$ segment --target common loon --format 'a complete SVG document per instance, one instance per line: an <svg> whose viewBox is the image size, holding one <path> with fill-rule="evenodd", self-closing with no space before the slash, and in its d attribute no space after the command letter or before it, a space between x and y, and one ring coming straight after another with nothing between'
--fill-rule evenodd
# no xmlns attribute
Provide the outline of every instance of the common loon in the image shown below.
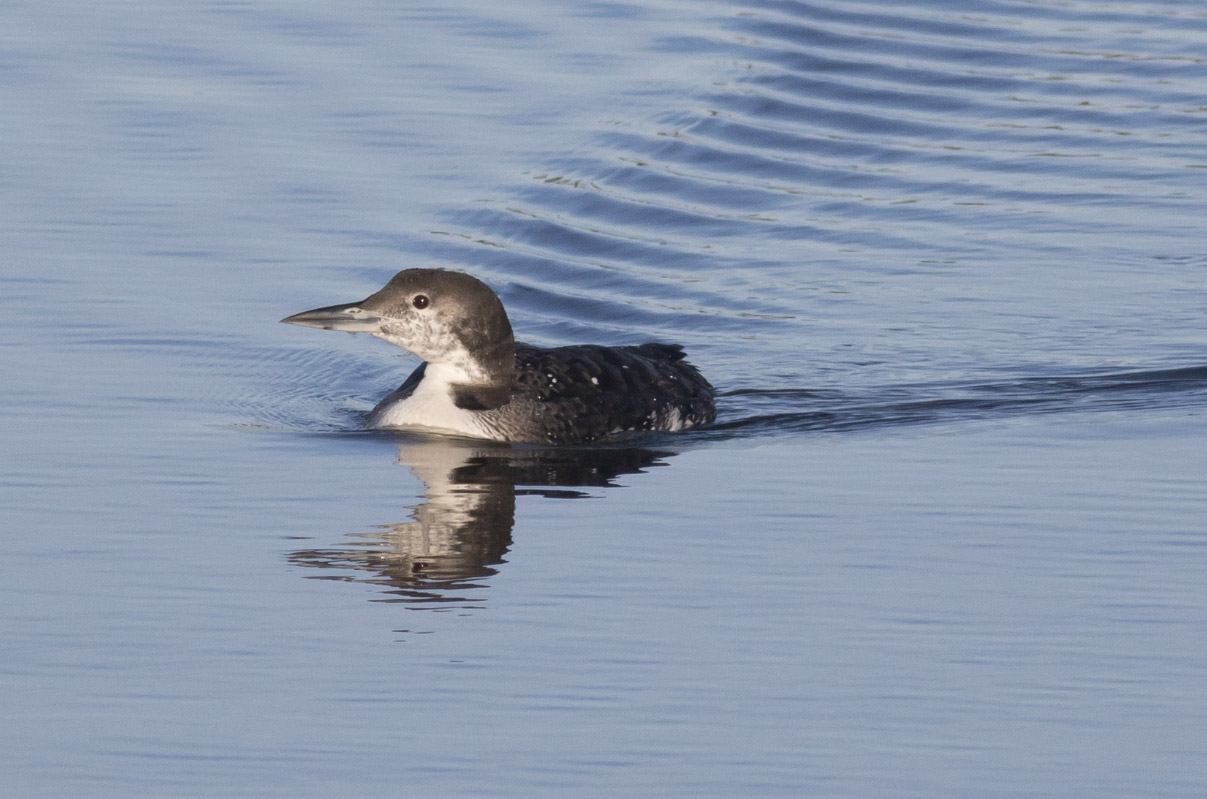
<svg viewBox="0 0 1207 799"><path fill-rule="evenodd" d="M714 388L686 361L680 345L655 343L618 347L587 345L541 348L516 342L504 306L489 286L468 274L436 269L407 269L394 276L387 285L361 302L323 307L286 317L282 322L321 329L367 333L404 348L424 361L403 383L376 406L367 420L370 427L428 430L499 441L569 445L593 443L653 431L673 431L709 423L715 419Z"/></svg>

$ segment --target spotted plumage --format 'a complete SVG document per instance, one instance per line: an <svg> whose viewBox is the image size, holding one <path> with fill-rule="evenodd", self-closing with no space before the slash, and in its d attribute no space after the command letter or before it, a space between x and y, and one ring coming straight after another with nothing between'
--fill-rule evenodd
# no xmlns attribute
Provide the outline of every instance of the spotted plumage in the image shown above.
<svg viewBox="0 0 1207 799"><path fill-rule="evenodd" d="M681 346L655 343L622 347L590 345L542 348L515 342L506 313L494 292L475 278L456 272L414 269L401 272L384 288L361 303L317 309L288 317L285 322L307 326L370 333L411 351L425 361L370 413L371 427L431 430L503 441L557 444L588 444L654 431L673 431L710 423L715 418L714 389L685 359Z"/></svg>

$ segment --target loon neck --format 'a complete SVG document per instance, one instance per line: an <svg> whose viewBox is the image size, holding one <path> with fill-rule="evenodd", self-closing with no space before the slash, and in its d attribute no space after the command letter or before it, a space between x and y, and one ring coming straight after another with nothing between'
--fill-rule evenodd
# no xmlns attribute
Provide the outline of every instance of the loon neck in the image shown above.
<svg viewBox="0 0 1207 799"><path fill-rule="evenodd" d="M453 402L459 409L478 411L495 409L509 403L515 376L515 346L513 337L509 334L505 340L497 342L485 350L481 349L465 358L448 361L428 362L425 379L435 379L447 385Z"/></svg>

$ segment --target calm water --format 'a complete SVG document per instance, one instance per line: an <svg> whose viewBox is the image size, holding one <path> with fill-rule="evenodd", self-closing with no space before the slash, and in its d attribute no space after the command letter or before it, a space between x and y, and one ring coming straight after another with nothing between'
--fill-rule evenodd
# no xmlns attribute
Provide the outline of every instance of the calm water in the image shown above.
<svg viewBox="0 0 1207 799"><path fill-rule="evenodd" d="M1207 254L1207 12L1196 2L803 2L495 3L454 0L428 5L383 2L7 3L0 11L0 234L3 557L0 561L0 775L6 796L187 796L1200 797L1207 792ZM363 414L415 365L385 343L277 325L286 313L366 296L404 265L462 267L497 287L522 338L534 343L680 341L722 394L715 428L595 450L507 449L474 442L363 433Z"/></svg>

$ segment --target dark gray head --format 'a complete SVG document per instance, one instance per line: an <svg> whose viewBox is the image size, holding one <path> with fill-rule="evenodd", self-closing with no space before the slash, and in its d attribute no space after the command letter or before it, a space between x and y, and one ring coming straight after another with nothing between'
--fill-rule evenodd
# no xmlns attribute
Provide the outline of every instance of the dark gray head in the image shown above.
<svg viewBox="0 0 1207 799"><path fill-rule="evenodd" d="M443 377L453 385L454 400L459 407L477 410L496 408L509 401L514 371L514 337L504 308L491 288L468 274L435 269L409 269L397 273L387 285L361 302L324 307L286 317L282 322L315 328L369 333L406 349L437 369L445 369Z"/></svg>

